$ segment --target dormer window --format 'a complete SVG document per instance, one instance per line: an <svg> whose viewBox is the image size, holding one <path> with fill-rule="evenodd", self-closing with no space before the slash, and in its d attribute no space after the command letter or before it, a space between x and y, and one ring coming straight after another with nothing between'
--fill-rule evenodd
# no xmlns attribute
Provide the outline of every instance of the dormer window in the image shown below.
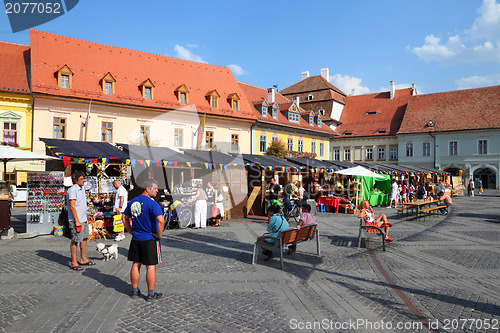
<svg viewBox="0 0 500 333"><path fill-rule="evenodd" d="M154 96L154 85L150 79L148 78L147 80L143 82L140 86L140 88L143 98L149 100L153 100Z"/></svg>
<svg viewBox="0 0 500 333"><path fill-rule="evenodd" d="M378 134L386 134L389 132L385 130L379 130L375 133Z"/></svg>
<svg viewBox="0 0 500 333"><path fill-rule="evenodd" d="M233 111L239 111L239 100L240 100L239 96L235 93L228 95L228 100L230 103Z"/></svg>
<svg viewBox="0 0 500 333"><path fill-rule="evenodd" d="M298 123L300 123L300 115L299 110L295 103L292 103L292 104L288 110L288 121Z"/></svg>
<svg viewBox="0 0 500 333"><path fill-rule="evenodd" d="M277 105L275 105L277 104L273 105L272 110L272 116L274 119L278 119L278 110L279 110Z"/></svg>
<svg viewBox="0 0 500 333"><path fill-rule="evenodd" d="M320 110L319 108L319 115L324 116L325 114L325 110L321 108Z"/></svg>
<svg viewBox="0 0 500 333"><path fill-rule="evenodd" d="M374 111L368 111L370 112L367 112L363 115L367 116L365 115L371 115L380 114L380 112Z"/></svg>
<svg viewBox="0 0 500 333"><path fill-rule="evenodd" d="M219 106L219 99L220 95L218 94L216 90L211 90L213 91L208 92L206 96L212 108L218 108Z"/></svg>
<svg viewBox="0 0 500 333"><path fill-rule="evenodd" d="M188 94L189 92L186 86L184 84L180 86L175 90L175 91L177 95L178 101L181 104L188 104Z"/></svg>
<svg viewBox="0 0 500 333"><path fill-rule="evenodd" d="M306 99L306 100L310 100L308 101L313 100L314 96L311 94L309 94Z"/></svg>
<svg viewBox="0 0 500 333"><path fill-rule="evenodd" d="M309 124L310 126L314 126L314 114L315 113L311 112L309 114Z"/></svg>
<svg viewBox="0 0 500 333"><path fill-rule="evenodd" d="M263 117L267 117L268 109L268 107L263 105L262 106L262 115Z"/></svg>
<svg viewBox="0 0 500 333"><path fill-rule="evenodd" d="M72 87L72 79L73 73L67 65L64 65L58 72L57 70L57 75L58 85L60 88L67 89L71 89Z"/></svg>
<svg viewBox="0 0 500 333"><path fill-rule="evenodd" d="M115 83L116 81L112 75L108 72L102 79L101 82L101 86L104 94L109 95L113 95L115 92Z"/></svg>
<svg viewBox="0 0 500 333"><path fill-rule="evenodd" d="M320 115L318 115L317 118L317 126L320 127L322 126L322 119Z"/></svg>
<svg viewBox="0 0 500 333"><path fill-rule="evenodd" d="M353 135L355 134L353 132L346 132L342 134L346 136Z"/></svg>

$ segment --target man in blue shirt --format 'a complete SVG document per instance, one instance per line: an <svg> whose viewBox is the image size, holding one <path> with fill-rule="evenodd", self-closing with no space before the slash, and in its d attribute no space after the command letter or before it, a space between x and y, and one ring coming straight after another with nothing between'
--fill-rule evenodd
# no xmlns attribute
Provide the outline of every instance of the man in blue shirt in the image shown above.
<svg viewBox="0 0 500 333"><path fill-rule="evenodd" d="M153 199L157 195L158 189L158 183L152 179L145 180L145 188L142 194L130 201L122 215L123 222L126 229L132 236L132 238L129 249L128 260L133 262L130 274L133 291L130 297L135 298L140 296L138 285L140 277L140 269L143 263L146 267L146 280L148 288L148 294L145 300L150 301L160 298L163 294L155 292L156 274L155 266L161 262L161 258L160 241L164 227L164 221L162 209ZM130 223L130 218L132 218L132 226Z"/></svg>

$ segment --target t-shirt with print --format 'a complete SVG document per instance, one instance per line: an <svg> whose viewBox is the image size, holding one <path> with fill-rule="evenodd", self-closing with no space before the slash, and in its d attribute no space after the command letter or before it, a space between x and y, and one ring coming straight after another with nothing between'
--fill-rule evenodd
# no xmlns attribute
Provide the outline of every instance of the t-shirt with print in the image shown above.
<svg viewBox="0 0 500 333"><path fill-rule="evenodd" d="M303 221L301 225L301 226L305 226L314 224L315 223L315 219L313 215L311 213L303 212L298 219Z"/></svg>
<svg viewBox="0 0 500 333"><path fill-rule="evenodd" d="M157 233L157 217L163 215L162 210L158 203L145 195L140 195L129 202L124 212L125 215L132 218L132 226L133 232L132 239L138 241L154 240L155 238L152 234Z"/></svg>

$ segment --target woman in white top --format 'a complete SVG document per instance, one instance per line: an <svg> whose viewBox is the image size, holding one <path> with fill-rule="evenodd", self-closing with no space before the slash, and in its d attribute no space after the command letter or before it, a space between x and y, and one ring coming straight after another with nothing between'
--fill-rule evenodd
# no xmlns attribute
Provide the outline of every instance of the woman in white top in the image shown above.
<svg viewBox="0 0 500 333"><path fill-rule="evenodd" d="M391 208L393 201L394 203L394 207L395 209L398 203L398 191L399 189L398 184L396 180L394 180L392 186L392 190L391 194L390 203L388 207L386 208Z"/></svg>

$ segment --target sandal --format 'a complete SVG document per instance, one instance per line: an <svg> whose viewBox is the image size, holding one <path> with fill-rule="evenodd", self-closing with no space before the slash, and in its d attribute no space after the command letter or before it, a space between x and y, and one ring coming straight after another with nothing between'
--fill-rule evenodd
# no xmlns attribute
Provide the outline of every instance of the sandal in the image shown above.
<svg viewBox="0 0 500 333"><path fill-rule="evenodd" d="M84 266L91 266L95 265L95 263L90 261L86 262L88 263L79 263L79 265Z"/></svg>
<svg viewBox="0 0 500 333"><path fill-rule="evenodd" d="M388 222L386 222L385 225L389 227L392 227L394 225L392 223Z"/></svg>
<svg viewBox="0 0 500 333"><path fill-rule="evenodd" d="M389 243L393 241L393 238L389 238L389 237L384 240L386 241L384 242Z"/></svg>
<svg viewBox="0 0 500 333"><path fill-rule="evenodd" d="M70 266L71 269L76 271L80 271L84 269L82 267L78 265L79 266Z"/></svg>

